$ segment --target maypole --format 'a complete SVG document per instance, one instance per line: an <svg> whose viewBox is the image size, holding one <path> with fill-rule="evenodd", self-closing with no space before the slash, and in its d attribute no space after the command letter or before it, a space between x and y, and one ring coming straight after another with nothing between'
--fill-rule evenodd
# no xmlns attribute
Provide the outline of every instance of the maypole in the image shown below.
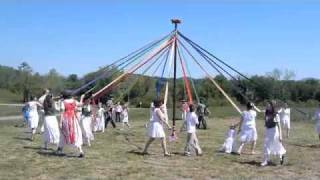
<svg viewBox="0 0 320 180"><path fill-rule="evenodd" d="M173 122L172 131L172 137L175 138L176 136L175 131L176 119L175 115L176 117L176 78L177 72L176 74L177 64L177 42L178 32L177 28L179 23L180 25L181 21L182 20L176 19L172 19L171 21L174 25L175 26L174 31L174 70L173 87L173 105L172 114L173 112L172 118Z"/></svg>

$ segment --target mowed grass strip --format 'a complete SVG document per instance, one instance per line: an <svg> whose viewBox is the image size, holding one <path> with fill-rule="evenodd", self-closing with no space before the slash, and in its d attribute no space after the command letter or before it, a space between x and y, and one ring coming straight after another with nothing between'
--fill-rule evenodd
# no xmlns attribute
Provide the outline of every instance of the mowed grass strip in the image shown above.
<svg viewBox="0 0 320 180"><path fill-rule="evenodd" d="M30 136L26 128L14 127L22 121L0 121L0 179L211 179L218 178L245 179L249 178L258 179L264 178L269 179L293 179L301 178L316 179L320 178L319 166L320 162L320 149L319 142L312 123L303 121L292 121L292 135L290 139L284 139L284 143L288 152L285 166L279 166L279 158L273 158L274 165L266 167L258 167L262 158L263 137L264 131L262 118L257 119L259 136L257 147L258 155L228 155L217 152L224 140L224 136L231 122L239 119L238 115L230 108L225 107L211 110L219 117L208 120L209 130L199 130L198 135L204 155L200 157L186 157L182 155L185 142L185 132L178 132L178 141L168 143L169 150L175 155L171 157L163 157L160 142L155 140L149 151L152 155L142 156L140 153L147 139L144 125L149 119L149 109L131 109L129 113L130 122L134 127L128 131L120 131L121 123L115 130L110 126L105 133L97 133L91 147L83 147L87 157L83 159L76 158L77 152L71 148L66 148L67 156L61 157L55 156L53 152L57 147L51 146L49 151L41 150L42 142L41 136L37 135L36 139L33 143L25 138ZM177 128L181 127L181 121L177 121Z"/></svg>

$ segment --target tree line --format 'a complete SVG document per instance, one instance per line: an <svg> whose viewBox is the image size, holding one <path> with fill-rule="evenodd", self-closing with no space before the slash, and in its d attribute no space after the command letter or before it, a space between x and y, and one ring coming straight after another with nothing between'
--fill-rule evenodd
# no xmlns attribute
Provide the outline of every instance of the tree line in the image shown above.
<svg viewBox="0 0 320 180"><path fill-rule="evenodd" d="M226 92L237 102L241 104L251 101L258 103L262 103L269 99L279 99L290 103L314 106L320 101L320 83L319 79L312 78L308 78L300 80L294 80L295 75L292 71L276 69L264 75L255 75L247 79L239 77L235 79L227 79L220 75L215 76L214 78ZM54 94L58 94L67 89L75 89L88 82L101 74L101 69L97 71L89 73L80 78L75 74L71 74L67 76L63 76L54 69L45 74L40 74L34 71L28 63L24 62L19 67L15 68L0 65L0 89L5 89L22 97L21 102L26 101L32 96L39 96L45 88L49 88ZM162 81L157 77L153 77L138 75L132 75L122 82L108 94L105 98L112 97L118 101L129 101L132 105L141 103L145 106L149 106L150 102L156 97L157 92L156 84ZM198 79L192 79L194 84L195 90L191 88L194 100L196 96L209 105L226 105L228 103L222 95L214 86L210 80L203 78ZM110 82L122 72L120 70L109 68L112 73L97 81L94 91L98 90ZM177 79L177 100L187 99L183 79ZM166 79L170 82L173 79ZM161 95L164 93L162 88ZM172 92L171 88L168 92Z"/></svg>

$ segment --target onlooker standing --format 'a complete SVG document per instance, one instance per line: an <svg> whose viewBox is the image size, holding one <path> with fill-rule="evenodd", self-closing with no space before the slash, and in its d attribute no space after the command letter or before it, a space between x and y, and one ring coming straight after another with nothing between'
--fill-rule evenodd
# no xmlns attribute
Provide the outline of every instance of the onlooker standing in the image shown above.
<svg viewBox="0 0 320 180"><path fill-rule="evenodd" d="M120 103L121 102L118 102L115 108L115 116L116 114L115 121L117 122L121 122L121 116L123 109Z"/></svg>

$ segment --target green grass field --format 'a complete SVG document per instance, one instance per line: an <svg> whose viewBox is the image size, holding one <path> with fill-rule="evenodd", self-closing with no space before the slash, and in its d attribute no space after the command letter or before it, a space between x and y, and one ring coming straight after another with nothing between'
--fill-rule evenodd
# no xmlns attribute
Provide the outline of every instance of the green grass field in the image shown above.
<svg viewBox="0 0 320 180"><path fill-rule="evenodd" d="M284 166L278 166L278 159L274 158L274 165L266 167L258 167L262 158L263 128L262 119L257 119L258 125L259 139L257 145L257 155L228 155L217 152L224 140L224 135L230 122L238 118L231 108L224 107L211 110L217 117L208 121L209 130L198 130L198 136L204 155L200 157L186 157L182 155L185 142L185 133L178 133L178 141L169 143L169 149L174 155L170 157L163 157L160 144L157 140L151 147L149 151L152 155L144 156L140 155L146 140L144 124L148 119L149 111L145 109L137 110L131 110L129 115L133 128L128 132L110 128L104 133L96 134L92 147L83 147L87 157L83 159L74 158L76 151L69 148L65 150L68 156L62 157L55 156L52 150L45 151L41 149L41 136L37 135L36 139L33 143L25 138L31 134L26 133L27 129L15 126L21 121L0 121L0 179L213 179L217 178L240 179L308 179L320 179L319 167L320 163L320 149L319 142L312 123L301 121L292 121L292 137L284 142L287 150L287 160ZM179 126L182 121L178 121Z"/></svg>

